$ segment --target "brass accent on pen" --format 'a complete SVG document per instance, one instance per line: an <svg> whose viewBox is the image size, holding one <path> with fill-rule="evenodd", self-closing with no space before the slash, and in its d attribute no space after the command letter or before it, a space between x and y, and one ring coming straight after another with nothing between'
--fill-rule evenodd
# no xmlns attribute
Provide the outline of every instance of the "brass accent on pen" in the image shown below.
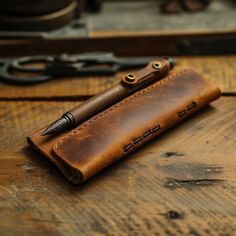
<svg viewBox="0 0 236 236"><path fill-rule="evenodd" d="M161 69L162 65L159 61L154 61L153 64L153 68L156 69Z"/></svg>
<svg viewBox="0 0 236 236"><path fill-rule="evenodd" d="M79 125L90 118L106 109L127 97L136 92L165 77L173 67L173 63L172 59L167 58L163 59L152 61L144 68L132 74L128 74L122 78L121 82L102 92L90 98L80 105L75 107L71 110L65 113L57 120L51 124L48 128L43 131L42 135L47 135L56 134L64 131Z"/></svg>
<svg viewBox="0 0 236 236"><path fill-rule="evenodd" d="M126 80L130 82L135 82L135 75L133 74L129 74L127 75L126 76Z"/></svg>

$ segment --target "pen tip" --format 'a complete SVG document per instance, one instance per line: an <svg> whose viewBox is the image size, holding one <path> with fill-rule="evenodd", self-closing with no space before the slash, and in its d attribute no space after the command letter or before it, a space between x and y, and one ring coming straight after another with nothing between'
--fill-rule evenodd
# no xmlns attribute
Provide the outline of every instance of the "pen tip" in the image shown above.
<svg viewBox="0 0 236 236"><path fill-rule="evenodd" d="M51 126L50 126L44 130L41 134L41 136L49 135L53 133L51 129Z"/></svg>
<svg viewBox="0 0 236 236"><path fill-rule="evenodd" d="M58 133L65 131L69 126L70 124L67 119L63 116L61 118L54 122L47 128L41 133L42 136L55 134Z"/></svg>

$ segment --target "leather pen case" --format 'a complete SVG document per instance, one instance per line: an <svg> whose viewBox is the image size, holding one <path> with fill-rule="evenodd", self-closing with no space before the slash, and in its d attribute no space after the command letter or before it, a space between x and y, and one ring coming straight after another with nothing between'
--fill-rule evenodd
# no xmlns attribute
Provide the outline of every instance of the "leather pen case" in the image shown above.
<svg viewBox="0 0 236 236"><path fill-rule="evenodd" d="M220 97L220 91L218 87L210 83L199 74L191 69L186 69L170 75L159 81L137 92L100 113L94 116L74 129L54 136L40 136L43 129L28 137L28 142L56 165L70 181L77 184L86 180L108 166L122 158L148 141L159 135L169 128L196 112L214 100Z"/></svg>

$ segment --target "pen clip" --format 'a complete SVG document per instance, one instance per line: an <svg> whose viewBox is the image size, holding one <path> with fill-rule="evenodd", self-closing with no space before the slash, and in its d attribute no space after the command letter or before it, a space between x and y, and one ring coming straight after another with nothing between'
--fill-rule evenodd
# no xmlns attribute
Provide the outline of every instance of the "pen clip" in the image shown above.
<svg viewBox="0 0 236 236"><path fill-rule="evenodd" d="M168 74L168 73L171 68L170 61L167 59L158 59L160 60L151 61L146 67L139 71L135 73L130 73L125 76L123 76L121 83L122 83L127 86L131 89L135 88L140 85L145 85L145 84L149 85L150 82L154 82L160 79L161 79Z"/></svg>

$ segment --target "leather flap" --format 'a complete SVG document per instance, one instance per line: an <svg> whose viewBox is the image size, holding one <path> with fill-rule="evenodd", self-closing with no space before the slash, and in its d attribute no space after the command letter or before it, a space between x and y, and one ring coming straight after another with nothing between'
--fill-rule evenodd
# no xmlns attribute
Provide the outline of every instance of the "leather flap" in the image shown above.
<svg viewBox="0 0 236 236"><path fill-rule="evenodd" d="M208 104L220 96L220 89L206 81L202 76L191 70L187 69L171 75L164 79L132 95L101 113L100 113L68 133L64 134L53 142L53 150L50 154L53 158L70 167L74 172L70 174L70 181L77 183L85 180L137 148L141 145L164 131L180 121Z"/></svg>

